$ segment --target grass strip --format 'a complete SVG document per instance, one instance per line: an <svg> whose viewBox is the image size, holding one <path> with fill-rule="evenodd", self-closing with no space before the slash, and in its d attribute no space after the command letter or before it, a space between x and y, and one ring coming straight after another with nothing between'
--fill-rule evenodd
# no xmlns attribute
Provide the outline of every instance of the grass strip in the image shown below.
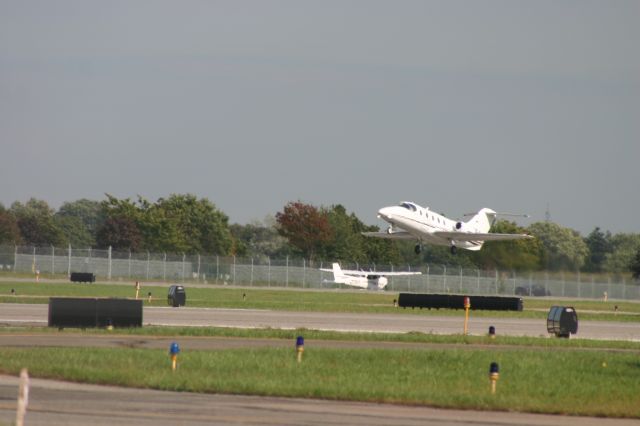
<svg viewBox="0 0 640 426"><path fill-rule="evenodd" d="M1 348L0 355L3 360L0 371L16 375L22 367L27 367L32 376L81 382L180 391L316 398L424 405L440 407L615 417L640 418L640 362L636 354L621 353L508 350L470 350L336 349L314 348L312 342L308 340L301 365L296 362L294 349L278 348L208 351L186 351L179 355L179 371L172 373L167 351L134 349L46 348ZM492 361L500 364L500 376L495 396L489 392L488 368Z"/></svg>
<svg viewBox="0 0 640 426"><path fill-rule="evenodd" d="M566 349L628 350L640 351L640 342L616 340L611 341L573 338L568 339L536 337L502 336L492 339L487 336L478 336L457 334L452 335L429 334L420 332L398 333L369 333L326 331L304 329L288 330L267 328L263 329L248 329L217 327L186 327L147 326L140 328L119 328L114 331L109 331L105 329L95 329L87 330L68 328L63 330L47 327L0 327L0 334L74 334L111 336L126 335L156 337L219 337L242 338L282 339L294 341L297 336L302 335L307 339L318 340L352 341L367 342L391 342L460 345L477 345L497 347L504 346Z"/></svg>

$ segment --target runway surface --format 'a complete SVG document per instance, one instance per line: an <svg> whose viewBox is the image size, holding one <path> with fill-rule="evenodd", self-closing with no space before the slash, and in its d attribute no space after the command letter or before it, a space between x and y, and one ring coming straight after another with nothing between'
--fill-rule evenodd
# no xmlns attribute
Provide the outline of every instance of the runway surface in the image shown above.
<svg viewBox="0 0 640 426"><path fill-rule="evenodd" d="M144 307L142 322L146 325L233 327L242 328L269 328L290 329L303 328L320 330L401 333L413 331L437 334L454 334L463 332L463 313L459 316L371 314L301 312L232 309L198 308ZM493 325L498 335L525 336L548 336L545 319L493 318L474 318L472 312L469 323L469 334L482 335L487 333L489 326ZM634 322L580 321L577 338L612 340L627 340L640 341L640 325ZM23 324L46 325L48 318L48 304L0 304L0 324L18 325Z"/></svg>
<svg viewBox="0 0 640 426"><path fill-rule="evenodd" d="M497 412L483 412L463 410L451 410L395 405L305 399L230 395L213 395L125 388L70 383L43 379L31 379L28 410L26 418L26 425L62 425L77 426L90 424L95 426L119 424L152 425L227 425L231 424L262 425L447 425L455 426L474 425L520 425L543 426L553 425L598 426L621 426L637 424L634 420L559 416ZM0 424L13 424L15 413L18 378L0 375Z"/></svg>

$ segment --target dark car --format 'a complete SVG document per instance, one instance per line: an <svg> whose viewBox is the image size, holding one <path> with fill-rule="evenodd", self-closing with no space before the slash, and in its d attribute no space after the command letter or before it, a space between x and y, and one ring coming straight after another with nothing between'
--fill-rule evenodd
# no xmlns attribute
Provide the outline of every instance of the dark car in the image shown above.
<svg viewBox="0 0 640 426"><path fill-rule="evenodd" d="M515 294L519 296L551 296L551 292L543 286L538 284L534 285L525 287L521 286L515 288Z"/></svg>

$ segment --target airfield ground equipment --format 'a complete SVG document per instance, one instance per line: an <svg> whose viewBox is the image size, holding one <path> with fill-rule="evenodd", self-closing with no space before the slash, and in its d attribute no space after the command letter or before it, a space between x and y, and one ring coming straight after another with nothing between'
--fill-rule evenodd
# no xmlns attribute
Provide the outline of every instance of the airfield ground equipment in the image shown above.
<svg viewBox="0 0 640 426"><path fill-rule="evenodd" d="M578 320L576 311L573 307L557 306L552 306L550 309L547 320L547 329L549 333L554 334L558 337L569 338L572 334L576 334L578 329Z"/></svg>
<svg viewBox="0 0 640 426"><path fill-rule="evenodd" d="M186 302L186 294L184 286L180 285L173 285L169 287L167 299L169 305L174 307L185 306Z"/></svg>

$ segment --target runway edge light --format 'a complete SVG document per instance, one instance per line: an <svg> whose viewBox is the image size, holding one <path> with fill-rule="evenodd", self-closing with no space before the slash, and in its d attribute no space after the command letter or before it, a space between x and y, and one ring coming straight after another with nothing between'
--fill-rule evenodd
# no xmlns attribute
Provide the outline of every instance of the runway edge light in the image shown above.
<svg viewBox="0 0 640 426"><path fill-rule="evenodd" d="M488 331L488 335L491 339L495 339L496 335L496 331L494 326L490 326Z"/></svg>
<svg viewBox="0 0 640 426"><path fill-rule="evenodd" d="M169 351L172 364L172 371L175 371L177 367L177 357L180 351L180 348L177 342L172 342L170 346L170 350Z"/></svg>
<svg viewBox="0 0 640 426"><path fill-rule="evenodd" d="M493 361L490 365L489 375L491 387L491 393L495 395L496 389L496 383L499 377L499 367L498 363L494 362Z"/></svg>
<svg viewBox="0 0 640 426"><path fill-rule="evenodd" d="M470 297L466 296L465 296L463 300L463 303L465 311L465 316L463 334L466 335L468 334L468 326L469 314L469 310L471 306L470 299Z"/></svg>
<svg viewBox="0 0 640 426"><path fill-rule="evenodd" d="M296 341L297 362L300 363L302 359L302 355L304 351L304 337L302 336L297 336Z"/></svg>

